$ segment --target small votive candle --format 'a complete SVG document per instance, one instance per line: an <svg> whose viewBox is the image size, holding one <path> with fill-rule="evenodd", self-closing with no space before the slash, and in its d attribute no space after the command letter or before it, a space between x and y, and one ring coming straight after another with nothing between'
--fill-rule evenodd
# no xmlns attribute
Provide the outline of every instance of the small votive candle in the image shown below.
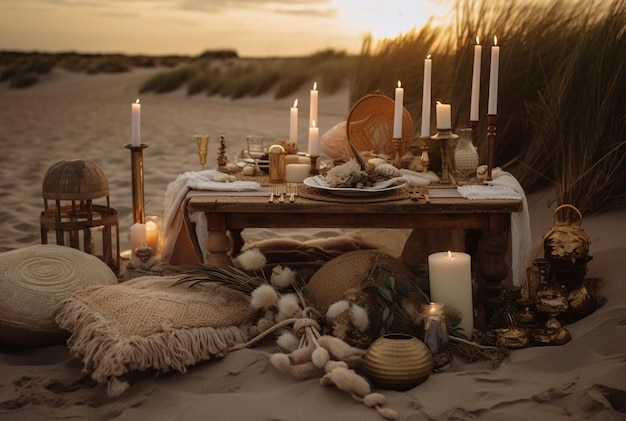
<svg viewBox="0 0 626 421"><path fill-rule="evenodd" d="M287 164L285 170L285 180L288 182L301 182L309 176L311 165L309 164L294 163L292 164Z"/></svg>
<svg viewBox="0 0 626 421"><path fill-rule="evenodd" d="M146 242L147 231L146 230L146 224L136 223L130 227L130 241L133 254L135 249L136 249Z"/></svg>

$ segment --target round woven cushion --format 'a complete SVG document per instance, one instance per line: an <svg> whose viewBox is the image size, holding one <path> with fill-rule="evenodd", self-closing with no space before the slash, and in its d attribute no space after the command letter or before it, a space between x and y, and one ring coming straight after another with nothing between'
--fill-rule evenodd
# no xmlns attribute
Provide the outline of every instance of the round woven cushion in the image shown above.
<svg viewBox="0 0 626 421"><path fill-rule="evenodd" d="M360 290L372 283L367 276L376 263L393 274L398 278L405 279L415 279L415 275L411 271L402 261L377 250L358 250L343 254L325 263L311 278L307 284L308 289L314 294L316 302L316 308L324 314L330 305L346 298L346 292L354 289Z"/></svg>
<svg viewBox="0 0 626 421"><path fill-rule="evenodd" d="M63 343L69 334L56 325L55 316L61 303L74 292L90 285L113 284L118 282L116 275L107 265L98 258L79 250L59 245L46 244L25 247L0 254L0 342L19 346L37 346Z"/></svg>

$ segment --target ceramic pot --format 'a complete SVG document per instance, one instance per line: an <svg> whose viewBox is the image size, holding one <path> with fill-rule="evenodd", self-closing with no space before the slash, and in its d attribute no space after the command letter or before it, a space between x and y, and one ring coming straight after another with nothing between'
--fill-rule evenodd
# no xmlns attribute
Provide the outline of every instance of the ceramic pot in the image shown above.
<svg viewBox="0 0 626 421"><path fill-rule="evenodd" d="M383 336L374 341L370 346L365 355L363 368L368 379L372 381L378 388L398 390L408 390L426 381L434 367L432 354L428 347L420 340L410 335L397 333Z"/></svg>
<svg viewBox="0 0 626 421"><path fill-rule="evenodd" d="M479 162L479 156L477 150L472 142L471 135L471 129L458 129L457 133L459 137L453 156L454 174L456 178L463 179L468 179L474 176Z"/></svg>

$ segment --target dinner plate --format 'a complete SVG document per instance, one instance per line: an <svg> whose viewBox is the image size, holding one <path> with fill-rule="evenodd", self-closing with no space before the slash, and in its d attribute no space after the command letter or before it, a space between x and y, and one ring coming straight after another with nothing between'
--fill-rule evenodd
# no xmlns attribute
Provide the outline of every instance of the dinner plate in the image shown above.
<svg viewBox="0 0 626 421"><path fill-rule="evenodd" d="M312 176L314 177L309 177L303 180L303 183L307 186L325 191L334 195L349 196L367 196L385 193L402 187L406 186L406 181L401 181L396 184L389 185L389 181L382 181L368 187L360 188L350 188L330 187L326 185L324 179L320 176Z"/></svg>

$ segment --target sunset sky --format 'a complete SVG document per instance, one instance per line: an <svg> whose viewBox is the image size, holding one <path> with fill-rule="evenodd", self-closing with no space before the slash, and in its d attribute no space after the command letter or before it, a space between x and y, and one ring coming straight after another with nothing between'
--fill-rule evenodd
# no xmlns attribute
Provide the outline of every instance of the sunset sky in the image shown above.
<svg viewBox="0 0 626 421"><path fill-rule="evenodd" d="M305 55L328 48L358 53L365 34L370 33L377 39L394 36L422 26L432 17L436 23L450 18L450 0L151 0L0 0L0 50L41 51L55 52L66 51L162 55L167 54L198 54L206 50L219 49L235 49L241 57Z"/></svg>

